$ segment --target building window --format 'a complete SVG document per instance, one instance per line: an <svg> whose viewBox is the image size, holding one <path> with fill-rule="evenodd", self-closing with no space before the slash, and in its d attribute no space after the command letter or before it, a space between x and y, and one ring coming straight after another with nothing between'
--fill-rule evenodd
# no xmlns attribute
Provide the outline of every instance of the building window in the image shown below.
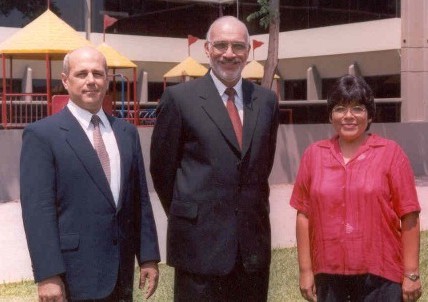
<svg viewBox="0 0 428 302"><path fill-rule="evenodd" d="M401 79L399 74L394 75L370 76L365 76L364 78L368 85L372 88L375 98L400 98L401 94ZM336 80L336 78L329 78L325 79L322 79L322 99L327 99L328 92L332 87Z"/></svg>
<svg viewBox="0 0 428 302"><path fill-rule="evenodd" d="M283 85L284 89L283 96L283 100L306 100L307 98L307 83L305 79L301 80L285 80Z"/></svg>
<svg viewBox="0 0 428 302"><path fill-rule="evenodd" d="M47 1L43 0L36 0L34 1L7 1L9 5L5 4L5 5L0 4L0 27L14 27L21 28L27 25L47 10ZM50 10L52 11L77 31L84 31L84 5L86 4L86 0L75 0L71 1L63 0L59 0L55 1L50 1Z"/></svg>
<svg viewBox="0 0 428 302"><path fill-rule="evenodd" d="M190 34L203 38L211 22L221 15L236 15L237 11L236 3L222 4L217 1L208 1L202 2L190 0L175 1L159 0L92 0L92 32L103 32L103 13L108 12L120 20L106 30L110 33L183 38ZM400 0L280 0L280 31L287 31L382 19L400 17ZM0 5L0 26L11 27L23 27L42 14L47 8L46 1L41 0L33 1L8 1L9 5ZM50 2L50 9L75 29L79 31L85 31L84 15L86 0L57 0ZM250 34L259 34L266 33L266 29L260 27L257 20L247 23L246 17L260 8L256 0L240 0L238 6L240 18L248 25Z"/></svg>
<svg viewBox="0 0 428 302"><path fill-rule="evenodd" d="M98 12L102 10L128 14L128 17L119 17L119 21L106 30L111 33L171 37L183 38L190 34L203 38L211 22L221 15L237 15L237 3L222 4L217 1L210 1L201 2L189 0L185 1L135 0L131 1L113 0L106 0L102 9L99 4L94 9L94 18L102 18ZM375 20L400 17L400 0L280 0L280 32L287 31ZM256 0L240 0L238 6L240 19L247 23L250 34L261 34L266 33L266 29L260 27L257 20L248 23L246 17L260 8ZM102 22L97 22L93 27L95 31L102 32Z"/></svg>

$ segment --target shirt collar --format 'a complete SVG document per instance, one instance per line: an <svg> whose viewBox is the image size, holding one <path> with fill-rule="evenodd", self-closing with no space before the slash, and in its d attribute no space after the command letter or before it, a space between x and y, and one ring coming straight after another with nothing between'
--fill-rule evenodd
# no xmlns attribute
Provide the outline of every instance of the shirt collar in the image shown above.
<svg viewBox="0 0 428 302"><path fill-rule="evenodd" d="M210 74L213 80L214 84L218 91L221 97L225 92L226 88L229 88L221 82L211 69L210 72ZM243 100L242 81L242 77L241 77L235 86L231 87L234 88L239 99Z"/></svg>
<svg viewBox="0 0 428 302"><path fill-rule="evenodd" d="M84 128L84 129L88 129L91 125L92 113L80 107L73 102L73 101L69 100L67 106L68 108L78 121ZM108 129L109 122L107 118L107 117L102 109L100 109L96 114L100 117L102 126L103 126Z"/></svg>
<svg viewBox="0 0 428 302"><path fill-rule="evenodd" d="M369 132L367 140L362 144L368 147L375 147L384 146L387 144L386 143L385 139L384 139L379 136L375 134L370 133ZM337 144L338 146L338 140L339 136L337 134L328 140L323 140L318 142L318 146L326 148L331 148L335 146Z"/></svg>

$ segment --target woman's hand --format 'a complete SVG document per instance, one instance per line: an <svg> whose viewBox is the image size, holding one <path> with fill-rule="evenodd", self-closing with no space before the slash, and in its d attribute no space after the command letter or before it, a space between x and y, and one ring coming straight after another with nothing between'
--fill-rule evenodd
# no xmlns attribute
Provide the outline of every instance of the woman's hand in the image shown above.
<svg viewBox="0 0 428 302"><path fill-rule="evenodd" d="M405 302L409 302L416 301L420 298L422 294L422 290L421 283L420 279L413 281L405 277L402 284L403 300Z"/></svg>
<svg viewBox="0 0 428 302"><path fill-rule="evenodd" d="M310 253L311 248L309 237L309 224L307 216L303 212L298 212L296 219L296 234L298 255L299 269L300 275L299 279L299 283L300 291L303 297L308 301L317 301L316 296L316 290L314 280L314 274L312 269L312 265Z"/></svg>
<svg viewBox="0 0 428 302"><path fill-rule="evenodd" d="M317 301L316 293L316 289L314 281L314 275L312 271L301 273L300 274L299 282L300 290L301 294L304 299L308 301Z"/></svg>

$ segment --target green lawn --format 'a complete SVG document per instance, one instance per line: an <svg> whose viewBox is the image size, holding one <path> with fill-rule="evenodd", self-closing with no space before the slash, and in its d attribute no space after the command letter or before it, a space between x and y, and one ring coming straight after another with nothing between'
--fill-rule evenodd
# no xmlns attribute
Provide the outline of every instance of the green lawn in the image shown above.
<svg viewBox="0 0 428 302"><path fill-rule="evenodd" d="M271 269L269 295L269 302L304 301L300 296L298 288L298 277L297 256L295 248L274 250ZM24 281L18 283L4 284L0 285L0 301L4 302L23 301L37 301L36 296L36 288L33 282L29 281ZM165 265L160 265L160 277L159 286L154 296L148 301L172 301L173 291L173 270ZM420 261L421 277L424 284L428 278L428 231L422 232L421 243L421 257ZM135 295L135 301L143 301L140 290L136 286ZM423 301L428 302L428 290L424 288L424 293L419 301Z"/></svg>

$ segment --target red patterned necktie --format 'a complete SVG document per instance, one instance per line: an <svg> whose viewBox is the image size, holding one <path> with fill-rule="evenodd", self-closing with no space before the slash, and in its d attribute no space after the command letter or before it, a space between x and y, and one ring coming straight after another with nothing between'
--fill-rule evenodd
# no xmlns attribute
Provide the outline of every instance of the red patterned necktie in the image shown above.
<svg viewBox="0 0 428 302"><path fill-rule="evenodd" d="M109 156L106 149L104 142L102 138L100 129L99 124L101 120L100 119L98 115L93 115L91 119L92 124L94 125L93 138L94 144L94 148L98 156L105 174L108 181L110 183L111 178L111 174Z"/></svg>
<svg viewBox="0 0 428 302"><path fill-rule="evenodd" d="M235 103L235 96L236 92L234 88L227 88L225 92L228 96L226 107L233 126L240 148L242 149L242 123L237 109Z"/></svg>

